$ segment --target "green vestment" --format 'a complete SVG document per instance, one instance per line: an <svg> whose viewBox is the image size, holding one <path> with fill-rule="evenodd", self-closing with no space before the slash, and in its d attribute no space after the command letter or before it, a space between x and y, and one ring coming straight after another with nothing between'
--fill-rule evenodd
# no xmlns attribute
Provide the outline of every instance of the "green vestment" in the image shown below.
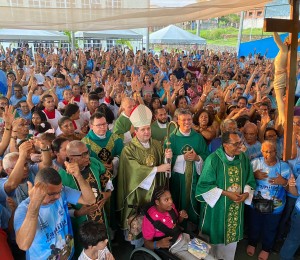
<svg viewBox="0 0 300 260"><path fill-rule="evenodd" d="M98 188L100 192L104 191L107 181L106 183L102 181L101 176L105 174L105 168L103 164L97 160L91 157L90 160L90 165L89 167L92 174L97 183ZM88 215L83 215L85 216L75 217L71 217L72 224L74 232L74 237L76 245L75 248L75 253L78 257L82 249L79 242L78 241L78 231L80 224L88 220ZM73 176L69 174L62 168L58 171L62 179L62 184L73 189L80 190L79 185L78 185L76 180ZM106 216L104 210L102 210L103 219L106 226L108 228ZM76 204L78 205L72 205L75 209L79 209L83 206L80 204ZM96 192L93 189L94 193Z"/></svg>
<svg viewBox="0 0 300 260"><path fill-rule="evenodd" d="M243 153L235 157L233 161L228 160L222 147L220 147L206 159L205 163L196 188L196 199L202 202L201 205L200 230L205 234L210 235L210 242L213 244L229 244L243 239L244 213L244 203L235 203L227 197L222 194L212 209L207 203L206 203L201 195L217 187L223 190L232 191L240 191L242 194L246 185L248 185L255 190L255 181L251 165L247 156Z"/></svg>
<svg viewBox="0 0 300 260"><path fill-rule="evenodd" d="M111 157L119 157L123 148L123 142L121 138L117 134L113 134L109 131L106 132L106 137L102 139L97 136L91 129L88 134L81 141L86 144L89 150L92 157L104 163ZM109 200L105 203L105 207L110 226L113 230L117 230L117 225L115 213L116 203L116 197L117 183L116 178L112 178L112 180L115 190L113 191Z"/></svg>
<svg viewBox="0 0 300 260"><path fill-rule="evenodd" d="M174 203L179 211L183 209L187 211L189 217L188 220L197 225L199 224L199 218L200 204L195 198L195 191L199 175L196 170L196 162L190 162L186 161L185 173L180 173L173 170L172 171L170 182L170 189ZM173 153L172 164L172 169L175 164L177 157L184 154L187 150L194 149L197 155L201 156L202 160L205 160L208 155L208 149L205 141L203 137L192 129L189 136L185 136L176 128L170 136L170 147Z"/></svg>
<svg viewBox="0 0 300 260"><path fill-rule="evenodd" d="M126 115L121 114L116 120L114 125L113 132L113 133L118 134L124 141L124 133L130 131L132 123L131 122L128 117L124 116Z"/></svg>
<svg viewBox="0 0 300 260"><path fill-rule="evenodd" d="M123 142L121 138L116 134L112 134L109 130L108 132L107 130L106 137L102 139L97 136L91 129L89 132L82 140L87 146L91 154L91 156L99 160L100 159L102 163L105 163L110 156L115 157L119 157L123 148ZM101 154L102 147L110 153L109 156L104 150ZM100 157L99 155L100 152Z"/></svg>
<svg viewBox="0 0 300 260"><path fill-rule="evenodd" d="M160 127L157 122L157 120L155 121L151 124L151 134L152 138L161 142L162 143L163 143L167 135L167 127L165 128L160 128ZM168 122L167 125L168 127Z"/></svg>
<svg viewBox="0 0 300 260"><path fill-rule="evenodd" d="M141 206L150 202L154 188L160 185L164 185L165 179L165 173L157 173L149 190L140 188L139 186L150 174L154 167L162 164L164 157L162 145L156 140L150 139L150 148L145 148L135 136L133 140L124 147L121 154L120 159L118 175L117 206L117 210L121 212L121 229L127 229L128 227L126 221L132 209L128 208L128 205L136 205Z"/></svg>

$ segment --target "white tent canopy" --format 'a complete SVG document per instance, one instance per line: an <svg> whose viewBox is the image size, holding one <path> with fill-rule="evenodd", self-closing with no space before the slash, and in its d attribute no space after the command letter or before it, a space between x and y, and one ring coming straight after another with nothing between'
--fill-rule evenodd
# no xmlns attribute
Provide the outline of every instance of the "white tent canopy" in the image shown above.
<svg viewBox="0 0 300 260"><path fill-rule="evenodd" d="M175 44L179 44L177 45L183 44L187 45L192 44L199 44L204 45L206 44L206 40L193 34L186 31L178 27L173 25L170 25L166 27L153 33L149 35L149 40L151 44L171 44L169 45Z"/></svg>
<svg viewBox="0 0 300 260"><path fill-rule="evenodd" d="M32 30L27 30L7 29L0 29L0 40L9 41L17 41L21 40L32 41L68 41L68 37L62 33L55 31Z"/></svg>
<svg viewBox="0 0 300 260"><path fill-rule="evenodd" d="M132 30L105 30L103 31L86 31L88 32L80 31L75 33L75 38L94 39L124 39L137 40L141 40L143 36L137 33Z"/></svg>
<svg viewBox="0 0 300 260"><path fill-rule="evenodd" d="M175 0L88 0L81 1L77 0L64 0L54 1L46 0L24 1L12 1L0 0L0 23L7 28L19 29L52 30L91 31L121 29L144 28L152 26L162 26L168 24L174 24L179 22L210 18L238 12L250 9L255 7L262 6L271 0L253 0L249 1L241 0L185 0L181 1Z"/></svg>

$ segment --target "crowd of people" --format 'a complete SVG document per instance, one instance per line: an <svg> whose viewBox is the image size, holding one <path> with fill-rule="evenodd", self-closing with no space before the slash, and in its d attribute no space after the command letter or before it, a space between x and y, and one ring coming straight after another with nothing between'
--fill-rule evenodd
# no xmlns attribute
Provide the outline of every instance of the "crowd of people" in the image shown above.
<svg viewBox="0 0 300 260"><path fill-rule="evenodd" d="M300 185L300 110L295 103L292 133L285 133L278 119L278 112L273 85L275 74L273 61L260 54L253 53L246 57L227 52L163 50L157 55L140 50L135 53L127 48L75 50L40 48L34 53L26 46L19 49L1 48L0 59L0 146L1 164L0 193L0 253L7 259L114 259L111 244L118 229L123 231L124 239L136 247L144 246L152 251L164 247L180 259L195 259L188 249L192 234L200 234L206 236L212 247L207 259L234 260L238 241L247 236L248 245L245 251L250 256L254 256L259 242L262 246L257 259L267 260L272 251L280 252L280 258L284 260L293 259L300 244L300 201L297 189ZM291 161L282 161L284 133L290 135L293 140ZM145 207L145 217L139 214L139 207Z"/></svg>

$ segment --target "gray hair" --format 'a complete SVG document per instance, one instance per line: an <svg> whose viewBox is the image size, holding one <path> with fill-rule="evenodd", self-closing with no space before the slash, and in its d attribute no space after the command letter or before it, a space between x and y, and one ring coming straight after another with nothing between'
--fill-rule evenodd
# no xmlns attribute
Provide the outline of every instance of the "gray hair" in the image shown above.
<svg viewBox="0 0 300 260"><path fill-rule="evenodd" d="M226 119L222 121L220 127L224 132L226 132L229 124L235 124L236 128L237 126L237 122L233 119Z"/></svg>
<svg viewBox="0 0 300 260"><path fill-rule="evenodd" d="M13 168L15 166L17 159L18 161L19 156L19 152L13 152L6 154L4 157L2 162L3 168L5 171L10 168Z"/></svg>
<svg viewBox="0 0 300 260"><path fill-rule="evenodd" d="M177 116L178 119L178 116L183 115L191 115L192 117L192 114L190 110L188 109L181 108L177 108L175 111L174 116Z"/></svg>
<svg viewBox="0 0 300 260"><path fill-rule="evenodd" d="M77 150L79 147L84 146L86 147L86 144L81 141L77 140L72 140L74 141L69 142L66 148L66 152L69 153L71 151Z"/></svg>

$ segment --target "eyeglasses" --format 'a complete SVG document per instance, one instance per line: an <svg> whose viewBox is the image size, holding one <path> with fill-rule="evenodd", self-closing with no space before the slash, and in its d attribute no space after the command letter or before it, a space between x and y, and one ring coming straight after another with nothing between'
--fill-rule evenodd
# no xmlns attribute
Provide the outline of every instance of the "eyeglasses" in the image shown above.
<svg viewBox="0 0 300 260"><path fill-rule="evenodd" d="M62 189L58 192L50 193L46 194L50 197L57 196L55 195L60 195L63 189Z"/></svg>
<svg viewBox="0 0 300 260"><path fill-rule="evenodd" d="M82 158L87 157L91 154L90 153L89 151L86 151L80 154L71 155L69 156L77 157L81 157Z"/></svg>
<svg viewBox="0 0 300 260"><path fill-rule="evenodd" d="M294 125L300 126L300 121L296 121L298 122L293 122L293 126Z"/></svg>
<svg viewBox="0 0 300 260"><path fill-rule="evenodd" d="M101 124L94 125L92 126L99 127L106 127L107 125L107 123L105 123Z"/></svg>

